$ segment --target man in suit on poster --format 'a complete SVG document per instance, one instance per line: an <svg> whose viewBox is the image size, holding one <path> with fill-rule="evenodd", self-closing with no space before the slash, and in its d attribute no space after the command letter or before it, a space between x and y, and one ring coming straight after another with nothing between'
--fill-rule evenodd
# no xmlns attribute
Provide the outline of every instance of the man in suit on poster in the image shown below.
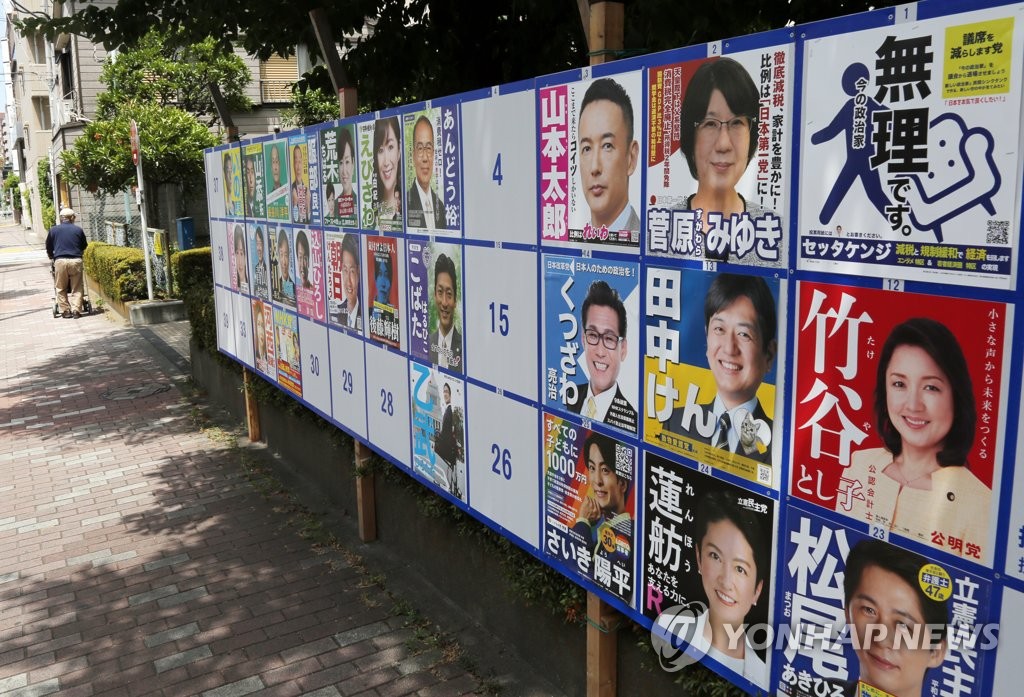
<svg viewBox="0 0 1024 697"><path fill-rule="evenodd" d="M412 156L415 172L415 180L407 192L407 227L414 228L441 229L445 228L446 210L444 203L433 190L431 186L435 160L433 126L426 116L421 115L416 121L413 132L414 138Z"/></svg>
<svg viewBox="0 0 1024 697"><path fill-rule="evenodd" d="M575 400L569 395L564 396L566 408L570 411L633 433L637 433L637 412L622 393L617 381L622 362L627 354L626 328L627 324L625 307L617 292L601 279L592 283L583 304L581 315L585 352L589 381L576 387Z"/></svg>
<svg viewBox="0 0 1024 697"><path fill-rule="evenodd" d="M442 252L437 258L434 268L434 296L437 318L437 328L430 332L428 339L430 361L441 367L462 373L462 337L455 325L456 312L458 300L457 278L454 261Z"/></svg>
<svg viewBox="0 0 1024 697"><path fill-rule="evenodd" d="M772 419L767 416L756 394L776 355L776 314L775 301L765 280L761 277L722 273L711 283L705 298L704 315L707 348L706 356L716 384L716 397L708 403L685 405L675 408L664 426L665 430L765 463L771 463Z"/></svg>

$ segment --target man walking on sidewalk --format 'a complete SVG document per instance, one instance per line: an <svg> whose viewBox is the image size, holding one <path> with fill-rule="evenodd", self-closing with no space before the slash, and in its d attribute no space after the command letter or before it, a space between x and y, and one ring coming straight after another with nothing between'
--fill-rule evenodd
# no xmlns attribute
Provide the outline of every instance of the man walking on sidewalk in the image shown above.
<svg viewBox="0 0 1024 697"><path fill-rule="evenodd" d="M62 208L59 213L60 223L52 227L48 232L45 245L48 257L53 261L57 304L64 318L81 318L83 294L83 254L87 245L87 240L83 229L74 223L76 215L72 208ZM69 304L68 289L69 284L71 290Z"/></svg>

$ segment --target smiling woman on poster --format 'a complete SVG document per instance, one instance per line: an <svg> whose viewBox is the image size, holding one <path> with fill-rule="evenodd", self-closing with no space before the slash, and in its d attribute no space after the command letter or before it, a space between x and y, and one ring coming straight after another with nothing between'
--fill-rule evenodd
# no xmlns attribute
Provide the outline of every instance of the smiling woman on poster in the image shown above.
<svg viewBox="0 0 1024 697"><path fill-rule="evenodd" d="M770 565L770 528L766 539L763 522L750 510L737 503L736 496L722 491L709 491L698 503L696 514L695 544L697 559L697 568L707 600L707 611L698 617L693 633L693 647L763 688L768 684L768 666L751 645L745 631L749 614L759 601L768 602L767 594L761 599ZM743 641L736 640L742 634Z"/></svg>
<svg viewBox="0 0 1024 697"><path fill-rule="evenodd" d="M987 547L991 490L968 469L967 457L974 442L976 421L975 400L965 356L955 336L944 324L929 318L912 318L894 327L884 345L879 358L875 392L875 414L879 436L886 446L855 452L836 499L836 510L910 538L964 555L970 545L977 545L979 552ZM937 542L934 535L961 540L959 548Z"/></svg>
<svg viewBox="0 0 1024 697"><path fill-rule="evenodd" d="M400 228L402 223L402 196L400 182L401 172L399 132L399 122L397 116L375 121L373 142L374 154L374 172L376 179L375 197L374 201L378 226L383 221L395 221L397 225L385 225L384 229Z"/></svg>
<svg viewBox="0 0 1024 697"><path fill-rule="evenodd" d="M702 231L709 232L708 214L717 211L728 222L730 215L748 213L754 220L772 211L746 200L735 189L756 151L757 139L756 125L759 106L759 91L745 68L735 59L724 57L701 64L691 79L681 105L680 149L697 184L697 193L687 196L685 210L701 210ZM710 248L705 251L710 258L728 259L728 245L720 252Z"/></svg>

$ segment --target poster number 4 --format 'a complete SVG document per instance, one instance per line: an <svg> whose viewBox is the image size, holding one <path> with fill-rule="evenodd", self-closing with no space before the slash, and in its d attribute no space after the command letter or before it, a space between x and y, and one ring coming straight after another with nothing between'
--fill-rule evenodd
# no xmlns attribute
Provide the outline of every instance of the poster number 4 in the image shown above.
<svg viewBox="0 0 1024 697"><path fill-rule="evenodd" d="M502 169L501 152L497 154L492 173L492 180L497 182L498 186L502 185L503 178Z"/></svg>

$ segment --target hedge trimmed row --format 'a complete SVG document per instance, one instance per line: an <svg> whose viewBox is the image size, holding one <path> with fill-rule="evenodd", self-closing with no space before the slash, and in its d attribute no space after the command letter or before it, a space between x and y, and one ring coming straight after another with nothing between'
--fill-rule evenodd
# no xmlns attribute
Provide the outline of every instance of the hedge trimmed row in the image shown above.
<svg viewBox="0 0 1024 697"><path fill-rule="evenodd" d="M144 254L140 249L111 245L100 242L90 242L84 254L84 267L90 278L97 283L107 297L122 302L148 298L146 283Z"/></svg>
<svg viewBox="0 0 1024 697"><path fill-rule="evenodd" d="M214 302L212 255L210 246L172 253L170 262L177 293L183 301L188 319L191 325L193 337L199 347L215 352L217 348L216 331L216 310Z"/></svg>

